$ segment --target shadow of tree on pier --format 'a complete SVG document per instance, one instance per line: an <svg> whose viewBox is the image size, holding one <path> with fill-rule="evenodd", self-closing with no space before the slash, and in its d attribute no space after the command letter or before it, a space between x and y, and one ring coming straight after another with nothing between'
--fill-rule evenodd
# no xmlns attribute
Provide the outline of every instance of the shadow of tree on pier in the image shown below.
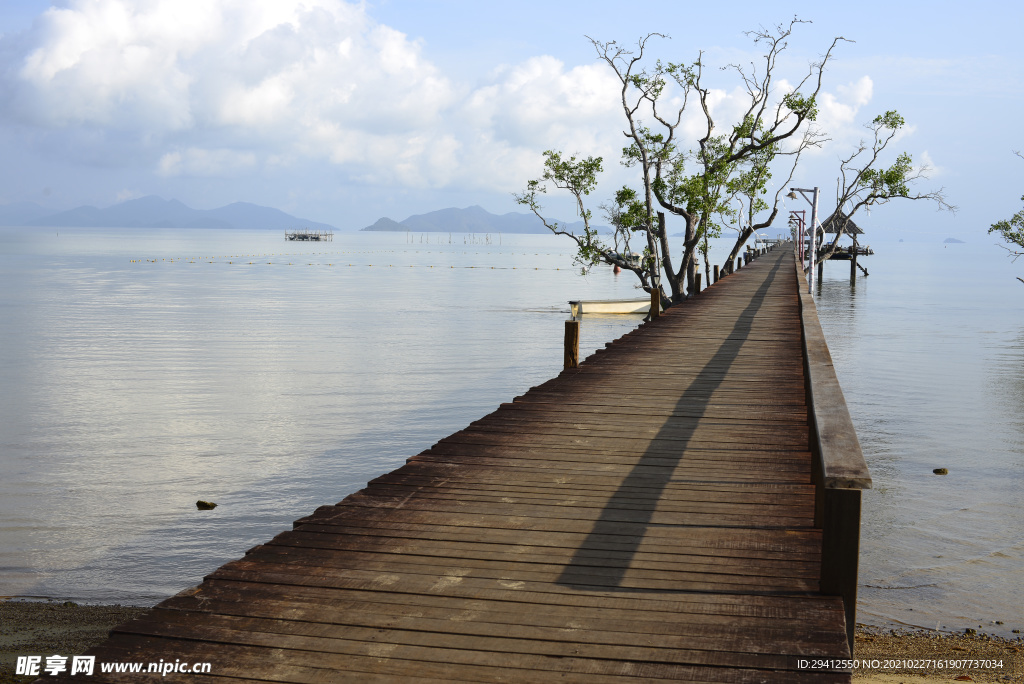
<svg viewBox="0 0 1024 684"><path fill-rule="evenodd" d="M594 526L559 576L557 584L582 590L619 590L635 592L666 590L622 586L623 580L648 529L654 526L651 521L662 494L689 445L692 435L681 439L669 418L606 504ZM676 409L691 408L696 405L704 407L697 413L690 413L697 419L702 418L713 395L723 383L751 331L754 319L764 302L786 259L780 257L764 276L764 281L753 294L731 330L712 357L702 368L678 400ZM673 455L667 454L663 445L669 436L678 447ZM643 499L637 496L637 490L644 490Z"/></svg>

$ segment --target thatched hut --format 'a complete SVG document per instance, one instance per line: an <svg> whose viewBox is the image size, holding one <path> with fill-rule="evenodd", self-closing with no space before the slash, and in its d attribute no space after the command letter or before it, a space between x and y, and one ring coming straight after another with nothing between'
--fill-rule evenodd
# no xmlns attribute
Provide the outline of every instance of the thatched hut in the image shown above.
<svg viewBox="0 0 1024 684"><path fill-rule="evenodd" d="M858 245L858 236L863 235L864 231L849 217L841 212L833 212L821 225L821 238L828 234L836 235L842 229L843 235L850 235L853 241L852 247L839 246L829 258L842 260L855 259L857 255L869 255L874 253L869 246Z"/></svg>

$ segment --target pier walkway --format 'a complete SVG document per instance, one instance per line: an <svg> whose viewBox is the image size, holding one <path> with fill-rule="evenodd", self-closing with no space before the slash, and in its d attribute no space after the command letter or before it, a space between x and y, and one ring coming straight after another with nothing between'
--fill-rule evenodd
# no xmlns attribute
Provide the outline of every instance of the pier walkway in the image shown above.
<svg viewBox="0 0 1024 684"><path fill-rule="evenodd" d="M148 675L159 681L390 682L849 682L850 671L810 669L800 660L849 658L856 576L860 489L871 485L809 296L802 294L790 245L773 250L596 354L440 442L336 505L321 507L287 531L215 571L199 586L163 602L147 615L115 630L107 642L90 652L97 657L96 673L71 680L139 682L139 674L100 674L100 662L210 662L210 674Z"/></svg>

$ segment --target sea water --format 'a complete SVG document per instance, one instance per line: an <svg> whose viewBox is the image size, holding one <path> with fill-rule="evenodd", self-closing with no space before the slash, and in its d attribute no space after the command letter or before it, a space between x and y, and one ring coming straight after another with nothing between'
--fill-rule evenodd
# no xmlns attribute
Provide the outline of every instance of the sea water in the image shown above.
<svg viewBox="0 0 1024 684"><path fill-rule="evenodd" d="M828 262L816 303L822 326L875 486L863 496L858 620L957 630L980 627L989 633L1012 636L1011 629L1024 629L1024 407L1024 285L1015 276L1024 276L1024 261L1014 263L992 238L980 237L975 243L897 242L875 247L877 254L862 260L870 275L859 274L851 288L848 262ZM947 476L933 473L945 467Z"/></svg>
<svg viewBox="0 0 1024 684"><path fill-rule="evenodd" d="M569 244L552 236L338 233L332 242L286 242L279 232L195 230L1 230L0 235L0 452L0 594L148 604L200 581L203 575L284 529L320 505L334 503L458 429L561 371L568 300L645 296L625 274L616 277L606 268L583 279L573 267ZM583 356L637 326L642 316L590 317L580 333ZM197 499L220 504L212 511L197 511Z"/></svg>
<svg viewBox="0 0 1024 684"><path fill-rule="evenodd" d="M571 243L552 235L336 234L333 242L295 243L274 232L195 230L0 229L0 594L148 604L200 581L204 574L283 530L321 504L336 502L445 436L552 376L561 369L563 324L570 299L643 298L632 275L598 267L585 279L573 268ZM829 263L817 299L821 320L876 486L864 496L859 619L956 630L980 624L994 634L1020 627L1024 558L1019 503L1024 487L1024 317L1024 289L1006 255L987 242L977 245L891 244L863 261L872 275L849 281L849 264ZM582 327L582 356L636 327L640 316L587 317ZM219 503L214 511L196 510L198 499Z"/></svg>

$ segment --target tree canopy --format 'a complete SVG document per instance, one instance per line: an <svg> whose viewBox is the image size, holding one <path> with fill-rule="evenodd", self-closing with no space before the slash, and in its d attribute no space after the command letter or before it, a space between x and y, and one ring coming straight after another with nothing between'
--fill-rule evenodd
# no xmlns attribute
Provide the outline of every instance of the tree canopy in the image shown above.
<svg viewBox="0 0 1024 684"><path fill-rule="evenodd" d="M910 153L900 152L889 166L884 166L884 152L905 125L905 120L897 111L891 110L875 117L866 127L871 133L871 141L862 140L855 151L840 161L835 208L833 212L823 223L831 223L836 230L834 239L818 255L819 260L828 259L837 249L838 240L845 234L853 216L861 209L884 204L896 199L925 200L934 202L941 208L955 212L956 208L947 202L943 189L924 191L913 190L919 180L926 178L930 169L925 165L915 166Z"/></svg>
<svg viewBox="0 0 1024 684"><path fill-rule="evenodd" d="M644 290L658 289L665 308L695 293L695 274L700 256L709 279L708 237L719 237L726 226L736 230L736 239L726 263L736 258L750 236L773 223L779 211L781 194L790 179L802 153L826 140L811 124L815 119L824 70L841 38L834 39L821 59L810 63L803 73L783 79L778 63L795 29L805 22L795 19L787 24L747 33L755 45L764 50L762 61L748 65L729 64L720 68L733 75L743 95L743 109L734 120L721 122L713 106L714 97L703 52L689 63L652 61L649 53L654 42L667 37L652 32L630 48L589 38L600 61L605 62L618 78L626 141L620 162L638 172L637 183L620 188L603 208L615 231L610 245L594 231L586 198L594 192L604 159L547 150L542 177L528 181L524 191L515 195L516 201L530 208L553 233L570 236L577 244L576 262L584 271L599 262L611 263L636 274ZM585 227L577 234L544 217L540 199L550 185L572 194ZM683 250L678 260L669 248L666 214L682 220L684 228ZM695 109L701 132L693 139L685 138L684 114ZM768 187L774 172L787 177L771 195ZM635 248L643 258L631 258Z"/></svg>
<svg viewBox="0 0 1024 684"><path fill-rule="evenodd" d="M673 63L650 58L653 45L667 36L653 32L628 48L588 37L600 61L606 63L618 79L626 142L619 162L637 172L636 182L616 190L610 202L600 205L614 229L610 244L592 228L588 196L595 192L604 158L545 150L542 177L530 181L515 199L532 210L552 232L572 238L577 244L576 262L584 273L596 263L610 263L635 273L644 291L658 290L665 308L696 293L695 275L701 261L710 283L709 239L722 236L725 229L735 231L735 240L723 266L735 260L751 235L774 224L782 197L804 152L829 141L815 125L824 71L842 37L834 38L825 53L798 75L781 75L780 60L794 32L805 22L795 18L790 23L746 33L755 45L764 50L761 60L748 65L728 64L718 69L732 75L744 105L732 120L723 120L713 106L716 95L708 81L711 70L702 51L693 62ZM835 239L820 251L819 260L831 256L851 217L862 208L884 204L894 199L931 200L944 209L956 210L946 202L943 190L917 191L916 182L927 177L928 167L914 165L911 155L903 151L886 167L885 153L906 122L892 109L876 117L866 127L872 135L840 162L835 207L828 219L837 227ZM585 226L580 234L544 217L541 197L551 187L570 192ZM1015 244L1024 246L1024 214L992 226ZM666 216L682 221L684 241L680 257L670 252Z"/></svg>

